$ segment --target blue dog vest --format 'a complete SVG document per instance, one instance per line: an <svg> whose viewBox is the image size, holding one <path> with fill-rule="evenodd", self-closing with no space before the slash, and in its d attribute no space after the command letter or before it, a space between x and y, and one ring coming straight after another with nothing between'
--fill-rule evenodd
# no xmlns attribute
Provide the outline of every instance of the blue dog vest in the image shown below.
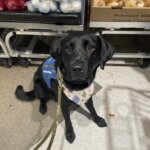
<svg viewBox="0 0 150 150"><path fill-rule="evenodd" d="M43 78L48 88L51 88L51 79L57 79L57 75L55 66L56 60L53 58L51 57L47 59L46 60L43 65L42 68L42 72Z"/></svg>

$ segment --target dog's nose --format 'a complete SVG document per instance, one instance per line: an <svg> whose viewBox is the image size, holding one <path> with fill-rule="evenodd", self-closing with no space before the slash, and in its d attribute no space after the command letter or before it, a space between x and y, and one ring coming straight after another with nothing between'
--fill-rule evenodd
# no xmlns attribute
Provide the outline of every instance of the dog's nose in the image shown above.
<svg viewBox="0 0 150 150"><path fill-rule="evenodd" d="M84 68L82 66L78 65L77 65L73 67L73 71L76 73L80 73L84 71Z"/></svg>

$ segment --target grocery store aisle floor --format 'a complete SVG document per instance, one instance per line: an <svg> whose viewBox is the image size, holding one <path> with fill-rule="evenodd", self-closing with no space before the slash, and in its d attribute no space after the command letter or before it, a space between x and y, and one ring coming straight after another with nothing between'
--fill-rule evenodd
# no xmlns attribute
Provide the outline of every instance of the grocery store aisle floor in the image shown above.
<svg viewBox="0 0 150 150"><path fill-rule="evenodd" d="M69 144L65 139L64 134L64 122L62 116L60 118L57 133L53 145L52 150L150 150L150 75L150 68L145 69L141 69L137 67L125 66L107 66L104 71L99 69L97 73L96 80L101 86L101 89L94 98L94 102L97 112L106 119L108 126L107 128L100 128L87 118L89 118L88 112L83 105L83 109L79 109L71 113L71 117L74 128L76 134L76 138L73 144ZM0 143L0 150L28 150L43 137L48 130L55 114L56 103L51 100L48 104L48 111L45 115L41 115L38 110L39 104L38 100L31 102L22 102L17 100L14 95L15 88L19 84L25 85L24 86L27 91L32 87L32 78L35 71L36 67L23 68L19 67L13 67L9 69L0 67ZM44 147L40 149L45 149Z"/></svg>

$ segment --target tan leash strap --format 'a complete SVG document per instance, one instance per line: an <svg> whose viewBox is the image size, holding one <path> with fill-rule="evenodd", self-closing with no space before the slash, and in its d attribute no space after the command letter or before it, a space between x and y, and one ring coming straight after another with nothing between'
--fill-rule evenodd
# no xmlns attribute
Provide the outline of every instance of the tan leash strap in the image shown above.
<svg viewBox="0 0 150 150"><path fill-rule="evenodd" d="M50 150L52 146L56 133L58 122L58 118L60 114L61 109L61 105L62 89L62 85L63 79L59 69L58 67L57 72L58 88L58 101L56 115L54 120L50 128L45 136L37 145L33 150L38 150L44 143L50 135L51 134L52 134L49 144L47 148L47 150Z"/></svg>

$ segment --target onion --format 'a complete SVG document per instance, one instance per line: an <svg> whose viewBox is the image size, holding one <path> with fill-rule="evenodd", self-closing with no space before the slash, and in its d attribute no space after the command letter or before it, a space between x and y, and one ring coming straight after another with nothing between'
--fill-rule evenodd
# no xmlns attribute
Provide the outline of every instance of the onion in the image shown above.
<svg viewBox="0 0 150 150"><path fill-rule="evenodd" d="M26 8L26 4L27 0L5 0L5 4L6 4L8 10L24 10Z"/></svg>
<svg viewBox="0 0 150 150"><path fill-rule="evenodd" d="M31 0L31 2L33 6L35 9L39 9L40 1L41 0Z"/></svg>
<svg viewBox="0 0 150 150"><path fill-rule="evenodd" d="M51 12L56 12L57 10L57 4L55 2L51 1L50 2L50 6Z"/></svg>
<svg viewBox="0 0 150 150"><path fill-rule="evenodd" d="M81 12L82 6L82 5L81 1L72 1L72 11L75 13L77 13Z"/></svg>
<svg viewBox="0 0 150 150"><path fill-rule="evenodd" d="M14 0L6 0L6 5L8 10L18 10L19 6L19 5L18 1Z"/></svg>
<svg viewBox="0 0 150 150"><path fill-rule="evenodd" d="M63 0L60 6L61 9L63 13L77 13L81 12L82 8L82 1L80 0L69 0L71 1L67 0Z"/></svg>
<svg viewBox="0 0 150 150"><path fill-rule="evenodd" d="M19 0L20 10L22 10L26 9L26 6L27 0Z"/></svg>
<svg viewBox="0 0 150 150"><path fill-rule="evenodd" d="M44 1L40 3L39 7L39 11L42 13L49 13L51 9L50 8L50 2L49 1L45 1L44 3Z"/></svg>
<svg viewBox="0 0 150 150"><path fill-rule="evenodd" d="M69 13L70 11L71 6L70 3L64 3L62 2L60 6L62 12L65 13Z"/></svg>
<svg viewBox="0 0 150 150"><path fill-rule="evenodd" d="M0 0L0 11L3 10L7 9L6 8L5 2L4 1L6 0Z"/></svg>
<svg viewBox="0 0 150 150"><path fill-rule="evenodd" d="M37 10L39 9L35 9L32 4L30 0L27 4L28 11L33 12L39 11Z"/></svg>

